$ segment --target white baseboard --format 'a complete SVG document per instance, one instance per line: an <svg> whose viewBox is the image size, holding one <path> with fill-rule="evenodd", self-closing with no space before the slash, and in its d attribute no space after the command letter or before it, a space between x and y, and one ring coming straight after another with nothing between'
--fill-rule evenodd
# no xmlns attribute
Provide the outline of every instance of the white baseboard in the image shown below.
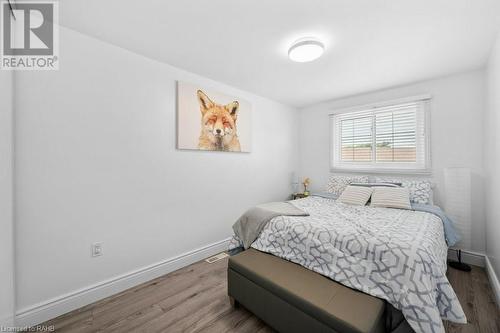
<svg viewBox="0 0 500 333"><path fill-rule="evenodd" d="M15 326L31 326L39 324L53 318L97 301L171 272L206 258L222 251L227 250L230 238L228 238L185 253L180 255L127 273L72 292L20 310L16 311Z"/></svg>
<svg viewBox="0 0 500 333"><path fill-rule="evenodd" d="M486 254L485 259L486 269L489 280L495 296L498 308L500 309L500 282L489 259L487 255Z"/></svg>
<svg viewBox="0 0 500 333"><path fill-rule="evenodd" d="M53 318L97 301L171 272L218 253L227 249L230 239L228 238L185 253L180 255L101 282L46 301L17 311L15 321L15 326L31 326L39 324ZM462 260L466 263L482 267L486 267L487 273L496 297L497 303L500 307L500 283L487 256L483 254L470 251L462 251ZM449 251L449 259L455 259L456 257L454 249Z"/></svg>
<svg viewBox="0 0 500 333"><path fill-rule="evenodd" d="M485 267L485 255L484 253L476 252L469 250L462 250L462 262L472 265L481 267ZM454 249L449 249L448 252L448 259L451 260L457 260L457 251Z"/></svg>

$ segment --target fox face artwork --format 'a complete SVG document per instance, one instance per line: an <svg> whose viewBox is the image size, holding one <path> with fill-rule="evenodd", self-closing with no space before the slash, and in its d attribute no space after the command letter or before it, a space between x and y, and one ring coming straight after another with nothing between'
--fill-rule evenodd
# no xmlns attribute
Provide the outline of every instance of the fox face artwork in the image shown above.
<svg viewBox="0 0 500 333"><path fill-rule="evenodd" d="M202 90L197 90L197 96L201 113L201 133L199 139L198 148L204 150L229 151L240 152L241 148L237 133L237 128L236 124L237 120L239 105L238 100L225 105L218 104L211 100Z"/></svg>
<svg viewBox="0 0 500 333"><path fill-rule="evenodd" d="M206 152L247 153L251 152L252 138L252 104L242 96L227 94L211 87L189 82L177 81L177 149L202 150Z"/></svg>

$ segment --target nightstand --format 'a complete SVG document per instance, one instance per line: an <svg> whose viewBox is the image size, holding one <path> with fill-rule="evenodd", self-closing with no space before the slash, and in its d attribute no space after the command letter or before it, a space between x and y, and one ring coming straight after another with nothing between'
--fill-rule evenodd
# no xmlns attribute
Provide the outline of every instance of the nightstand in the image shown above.
<svg viewBox="0 0 500 333"><path fill-rule="evenodd" d="M310 195L306 195L303 193L293 193L291 196L291 200L294 200L308 197Z"/></svg>

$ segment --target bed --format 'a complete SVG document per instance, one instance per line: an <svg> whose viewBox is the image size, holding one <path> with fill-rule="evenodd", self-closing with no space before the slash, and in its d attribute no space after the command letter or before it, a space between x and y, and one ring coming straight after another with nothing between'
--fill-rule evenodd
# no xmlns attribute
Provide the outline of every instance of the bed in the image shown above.
<svg viewBox="0 0 500 333"><path fill-rule="evenodd" d="M250 245L254 249L290 261L333 280L345 286L386 301L402 313L410 326L417 333L444 332L443 319L465 324L466 319L460 304L446 276L448 247L445 238L445 230L442 219L434 214L422 211L347 205L331 199L314 196L289 202L296 207L306 212L310 216L276 216L264 226L256 240ZM241 243L237 236L233 236L230 248L240 247Z"/></svg>

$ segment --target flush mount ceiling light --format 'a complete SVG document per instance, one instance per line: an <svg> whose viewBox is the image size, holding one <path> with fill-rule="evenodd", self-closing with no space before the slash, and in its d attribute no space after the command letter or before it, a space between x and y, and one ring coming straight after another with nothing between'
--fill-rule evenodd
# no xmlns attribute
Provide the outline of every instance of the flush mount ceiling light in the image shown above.
<svg viewBox="0 0 500 333"><path fill-rule="evenodd" d="M312 38L304 38L296 41L289 49L288 54L290 60L297 62L309 62L315 60L321 56L324 52L324 46L321 42L316 39Z"/></svg>

